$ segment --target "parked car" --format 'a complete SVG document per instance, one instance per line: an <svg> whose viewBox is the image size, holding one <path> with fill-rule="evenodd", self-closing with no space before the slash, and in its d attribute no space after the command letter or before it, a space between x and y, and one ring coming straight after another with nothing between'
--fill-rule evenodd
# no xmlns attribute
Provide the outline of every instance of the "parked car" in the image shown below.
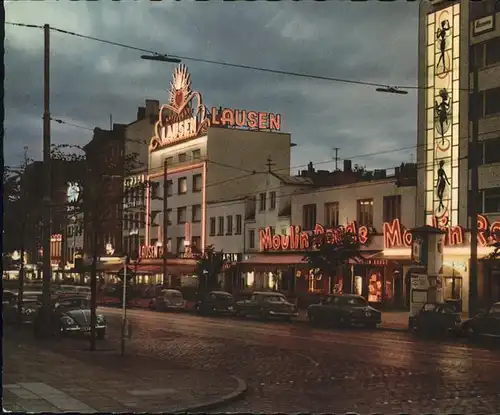
<svg viewBox="0 0 500 415"><path fill-rule="evenodd" d="M413 333L428 334L435 334L435 335L451 333L458 334L461 330L461 320L460 313L458 313L452 305L444 303L437 303L429 302L424 304L415 316L409 316L409 328Z"/></svg>
<svg viewBox="0 0 500 415"><path fill-rule="evenodd" d="M73 285L60 285L56 290L56 294L65 293L77 293L77 286Z"/></svg>
<svg viewBox="0 0 500 415"><path fill-rule="evenodd" d="M23 297L21 313L21 324L33 324L36 314L38 310L42 304L36 297ZM18 322L18 309L17 296L15 296L11 302L3 304L3 316L4 322L8 324L12 324Z"/></svg>
<svg viewBox="0 0 500 415"><path fill-rule="evenodd" d="M179 290L171 289L163 289L160 293L155 299L153 307L156 311L177 311L185 309L185 302L182 294Z"/></svg>
<svg viewBox="0 0 500 415"><path fill-rule="evenodd" d="M500 337L500 302L497 302L487 310L482 310L475 316L462 324L462 330L465 334L470 336L481 335Z"/></svg>
<svg viewBox="0 0 500 415"><path fill-rule="evenodd" d="M230 293L222 291L211 291L196 303L196 312L201 315L218 314L234 314L234 298Z"/></svg>
<svg viewBox="0 0 500 415"><path fill-rule="evenodd" d="M370 306L366 299L357 295L347 294L339 295L331 295L319 303L310 305L307 311L308 318L311 324L317 324L334 325L342 327L348 327L356 325L361 325L366 327L375 328L381 323L381 312Z"/></svg>
<svg viewBox="0 0 500 415"><path fill-rule="evenodd" d="M272 292L253 292L249 300L238 301L235 306L235 313L240 316L247 317L257 317L262 319L275 318L290 320L295 316L298 316L297 308L287 300L286 296L280 293Z"/></svg>
<svg viewBox="0 0 500 415"><path fill-rule="evenodd" d="M65 296L55 299L53 310L54 316L59 328L60 333L64 335L85 334L89 334L91 330L90 322L91 318L90 301L86 295ZM107 327L106 319L103 315L98 313L96 317L96 334L98 339L104 339L106 333Z"/></svg>
<svg viewBox="0 0 500 415"><path fill-rule="evenodd" d="M91 287L85 286L76 286L75 288L75 292L79 294L85 294L90 296L91 294Z"/></svg>

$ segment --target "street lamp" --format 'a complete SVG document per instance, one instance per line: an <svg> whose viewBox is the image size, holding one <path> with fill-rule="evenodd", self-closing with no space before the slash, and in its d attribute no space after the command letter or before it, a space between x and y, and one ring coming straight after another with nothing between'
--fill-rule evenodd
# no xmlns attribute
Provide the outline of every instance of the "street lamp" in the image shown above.
<svg viewBox="0 0 500 415"><path fill-rule="evenodd" d="M400 94L405 95L409 93L405 90L401 90L396 87L392 87L388 86L386 87L382 87L376 88L376 91L379 92L389 93Z"/></svg>
<svg viewBox="0 0 500 415"><path fill-rule="evenodd" d="M151 56L147 55L143 55L142 54L141 59L148 60L164 62L175 63L179 63L182 61L181 60L177 58L173 58L169 57L166 55L153 55Z"/></svg>

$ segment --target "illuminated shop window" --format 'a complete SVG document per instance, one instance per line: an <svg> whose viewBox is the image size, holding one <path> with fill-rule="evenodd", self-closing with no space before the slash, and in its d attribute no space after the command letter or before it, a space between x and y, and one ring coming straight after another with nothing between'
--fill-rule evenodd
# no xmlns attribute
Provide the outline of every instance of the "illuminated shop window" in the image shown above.
<svg viewBox="0 0 500 415"><path fill-rule="evenodd" d="M382 276L379 270L371 270L368 281L368 302L382 302Z"/></svg>

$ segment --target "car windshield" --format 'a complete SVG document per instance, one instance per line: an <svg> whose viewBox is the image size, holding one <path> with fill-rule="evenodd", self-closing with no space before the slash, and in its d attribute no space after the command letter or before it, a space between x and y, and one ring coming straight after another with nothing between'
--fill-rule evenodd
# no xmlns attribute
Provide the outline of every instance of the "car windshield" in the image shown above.
<svg viewBox="0 0 500 415"><path fill-rule="evenodd" d="M182 293L174 291L169 291L171 292L166 292L167 296L174 297L182 297Z"/></svg>
<svg viewBox="0 0 500 415"><path fill-rule="evenodd" d="M341 303L345 305L354 306L366 306L367 304L366 300L364 298L360 297L346 297L341 300Z"/></svg>
<svg viewBox="0 0 500 415"><path fill-rule="evenodd" d="M286 298L284 296L276 295L268 295L270 296L265 296L265 301L270 302L286 302Z"/></svg>
<svg viewBox="0 0 500 415"><path fill-rule="evenodd" d="M90 302L86 299L61 299L57 304L58 309L59 308L75 308L86 309L90 308Z"/></svg>

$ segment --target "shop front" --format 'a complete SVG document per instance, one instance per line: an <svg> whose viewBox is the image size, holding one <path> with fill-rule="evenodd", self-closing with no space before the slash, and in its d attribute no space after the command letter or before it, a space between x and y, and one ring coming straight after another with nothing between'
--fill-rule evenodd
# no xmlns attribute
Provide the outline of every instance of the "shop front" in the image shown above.
<svg viewBox="0 0 500 415"><path fill-rule="evenodd" d="M451 227L440 227L444 233L442 239L442 266L440 271L444 301L454 304L461 312L467 312L469 307L469 291L470 233L458 225ZM500 227L500 222L495 222L490 225L484 216L478 214L478 256L479 262L477 279L478 283L478 301L482 304L489 304L500 295L496 284L496 275L500 275L497 259L488 259L493 251L492 243L494 242L497 233L496 229ZM413 242L413 238L410 232L401 225L398 218L391 223L384 223L384 254L411 264L411 249ZM409 283L409 274L405 279Z"/></svg>

